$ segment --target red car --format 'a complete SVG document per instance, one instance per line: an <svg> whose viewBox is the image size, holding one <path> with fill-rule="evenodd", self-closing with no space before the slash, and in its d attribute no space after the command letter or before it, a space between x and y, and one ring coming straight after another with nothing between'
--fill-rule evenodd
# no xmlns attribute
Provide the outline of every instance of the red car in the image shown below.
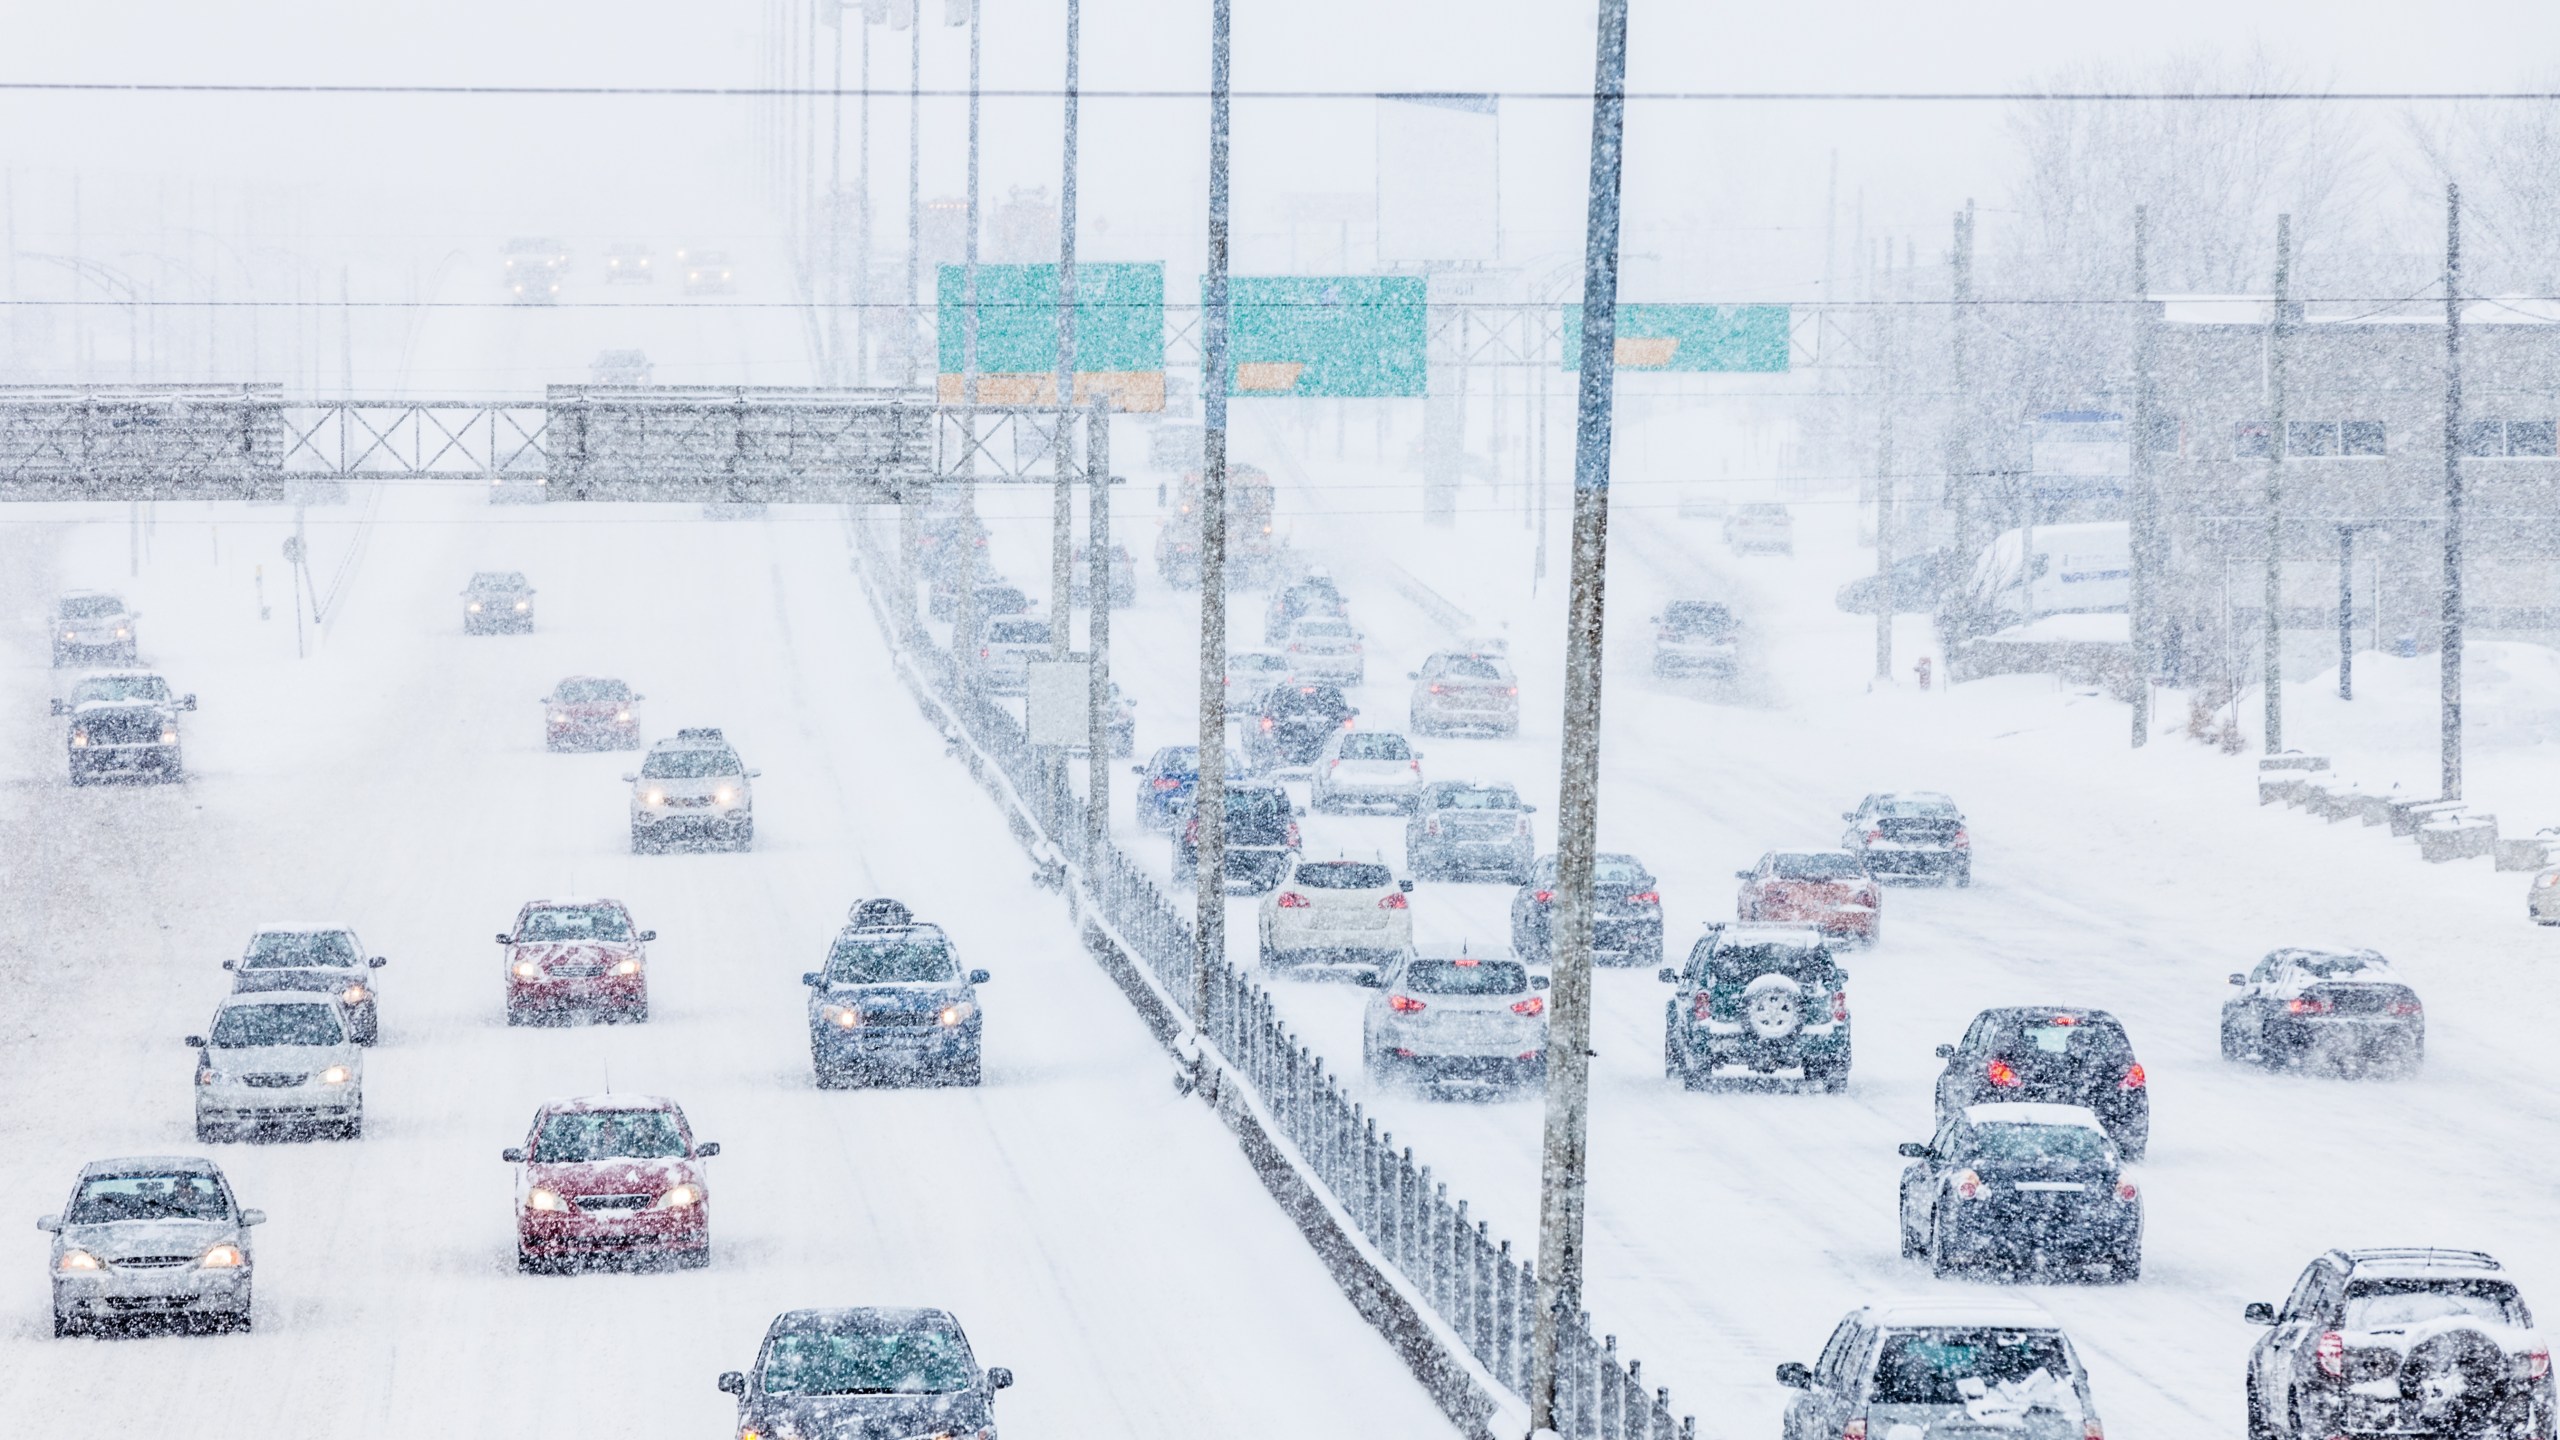
<svg viewBox="0 0 2560 1440"><path fill-rule="evenodd" d="M642 1022L649 1016L645 943L656 938L654 931L636 931L625 907L616 900L559 900L531 901L521 909L512 931L496 935L497 942L506 948L507 1017L511 1025L563 1019L575 1013L597 1013L616 1020Z"/></svg>
<svg viewBox="0 0 2560 1440"><path fill-rule="evenodd" d="M680 1108L669 1100L649 1096L607 1095L550 1102L536 1112L524 1147L504 1150L501 1157L520 1166L516 1197L519 1269L524 1271L573 1269L599 1260L642 1259L698 1269L709 1261L708 1190L702 1163L718 1153L717 1144L696 1142Z"/></svg>
<svg viewBox="0 0 2560 1440"><path fill-rule="evenodd" d="M1826 935L1875 943L1880 937L1880 888L1861 857L1852 852L1836 851L1768 852L1754 869L1736 872L1743 882L1737 897L1737 919L1744 923L1799 923L1815 925Z"/></svg>
<svg viewBox="0 0 2560 1440"><path fill-rule="evenodd" d="M619 679L589 676L571 676L560 681L540 703L544 706L546 746L550 749L626 749L639 747L637 702L644 698Z"/></svg>

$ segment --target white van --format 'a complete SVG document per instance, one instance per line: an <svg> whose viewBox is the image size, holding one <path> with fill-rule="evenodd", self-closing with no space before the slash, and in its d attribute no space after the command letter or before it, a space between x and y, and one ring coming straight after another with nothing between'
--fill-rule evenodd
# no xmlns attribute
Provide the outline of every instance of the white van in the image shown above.
<svg viewBox="0 0 2560 1440"><path fill-rule="evenodd" d="M2048 614L2123 612L2129 608L2132 568L2128 525L2122 521L2058 524L2004 532L1977 558L1969 593L1976 608L2005 621L2021 621Z"/></svg>

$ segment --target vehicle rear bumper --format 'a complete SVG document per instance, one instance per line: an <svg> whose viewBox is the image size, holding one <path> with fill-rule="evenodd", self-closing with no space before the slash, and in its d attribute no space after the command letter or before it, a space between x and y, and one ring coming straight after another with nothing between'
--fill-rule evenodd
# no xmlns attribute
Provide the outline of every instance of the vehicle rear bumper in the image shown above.
<svg viewBox="0 0 2560 1440"><path fill-rule="evenodd" d="M1546 1074L1544 1050L1497 1055L1453 1054L1433 1053L1390 1047L1385 1054L1397 1070L1423 1080L1518 1085L1542 1082Z"/></svg>
<svg viewBox="0 0 2560 1440"><path fill-rule="evenodd" d="M1870 845L1861 852L1870 872L1880 877L1951 874L1969 869L1970 851L1951 847L1889 847Z"/></svg>
<svg viewBox="0 0 2560 1440"><path fill-rule="evenodd" d="M1766 1073L1802 1066L1808 1073L1847 1069L1852 1048L1848 1025L1804 1029L1791 1036L1769 1041L1753 1033L1718 1034L1691 1022L1683 1026L1682 1044L1692 1064L1715 1068L1736 1067Z"/></svg>

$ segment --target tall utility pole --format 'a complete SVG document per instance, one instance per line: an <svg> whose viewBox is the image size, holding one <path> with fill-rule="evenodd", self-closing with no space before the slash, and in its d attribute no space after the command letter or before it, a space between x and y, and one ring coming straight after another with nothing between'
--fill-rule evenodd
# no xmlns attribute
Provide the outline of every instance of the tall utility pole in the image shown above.
<svg viewBox="0 0 2560 1440"><path fill-rule="evenodd" d="M824 383L840 386L846 383L843 363L845 344L842 301L845 297L843 262L844 201L842 155L843 148L844 30L847 18L842 0L820 0L829 7L833 23L828 202L826 210L827 237L825 282L817 290L828 301L824 331L827 341Z"/></svg>
<svg viewBox="0 0 2560 1440"><path fill-rule="evenodd" d="M1111 779L1110 732L1110 544L1110 408L1108 400L1098 397L1088 409L1086 467L1091 486L1088 509L1089 600L1088 661L1088 839L1096 851L1109 836Z"/></svg>
<svg viewBox="0 0 2560 1440"><path fill-rule="evenodd" d="M904 322L901 328L901 346L904 356L904 384L912 388L920 383L919 364L921 360L919 274L921 239L920 175L921 55L921 15L910 14L910 75L908 223Z"/></svg>
<svg viewBox="0 0 2560 1440"><path fill-rule="evenodd" d="M1950 546L1953 559L1962 563L1970 554L1971 491L1973 484L1973 402L1969 387L1967 337L1973 291L1974 215L1971 199L1955 217L1955 240L1951 256L1951 305L1949 315L1951 401L1943 462L1952 536Z"/></svg>
<svg viewBox="0 0 2560 1440"><path fill-rule="evenodd" d="M966 176L962 276L962 420L967 438L963 448L962 513L957 560L963 571L955 600L953 649L966 685L973 690L978 682L978 559L973 477L979 431L979 272L980 240L981 32L976 3L970 3L967 19L969 38ZM912 349L917 343L916 289L911 279L908 333ZM920 14L912 21L919 36L923 25ZM910 258L911 277L916 262Z"/></svg>
<svg viewBox="0 0 2560 1440"><path fill-rule="evenodd" d="M2263 665L2265 752L2271 754L2281 751L2281 690L2282 468L2286 453L2285 346L2289 298L2290 216L2277 216L2277 261L2268 335L2268 369L2271 418L2264 500L2266 552L2263 603L2264 658Z"/></svg>
<svg viewBox="0 0 2560 1440"><path fill-rule="evenodd" d="M1228 253L1231 0L1212 0L1207 246L1201 327L1203 432L1198 780L1195 791L1197 873L1193 1018L1198 1025L1208 1020L1211 975L1225 957L1224 753L1225 585L1228 376Z"/></svg>
<svg viewBox="0 0 2560 1440"><path fill-rule="evenodd" d="M1557 827L1558 876L1552 954L1553 981L1542 1163L1538 1289L1529 1398L1531 1431L1556 1428L1560 1341L1581 1314L1587 1143L1592 930L1607 530L1619 243L1619 207L1628 11L1627 0L1599 0L1578 396L1560 797Z"/></svg>
<svg viewBox="0 0 2560 1440"><path fill-rule="evenodd" d="M1895 555L1894 514L1895 495L1894 418L1898 399L1899 331L1888 259L1888 285L1879 357L1883 391L1879 417L1876 489L1877 510L1875 542L1876 584L1875 643L1876 681L1890 683L1893 675L1893 627L1896 609L1893 570Z"/></svg>
<svg viewBox="0 0 2560 1440"><path fill-rule="evenodd" d="M2137 206L2134 215L2132 287L2135 302L2134 371L2130 458L2132 484L2129 611L2129 631L2134 667L2130 741L2132 748L2145 747L2151 727L2151 677L2158 671L2158 623L2156 590L2162 556L2152 455L2156 408L2153 369L2156 330L2148 291L2146 207Z"/></svg>
<svg viewBox="0 0 2560 1440"><path fill-rule="evenodd" d="M2465 623L2463 582L2464 496L2462 468L2462 406L2459 185L2447 184L2446 307L2445 506L2440 651L2440 725L2443 799L2461 799L2462 775L2462 671Z"/></svg>
<svg viewBox="0 0 2560 1440"><path fill-rule="evenodd" d="M858 205L855 292L857 306L855 330L855 378L858 386L870 385L870 344L874 332L871 313L873 244L871 109L871 51L872 29L866 18L862 28L859 116Z"/></svg>
<svg viewBox="0 0 2560 1440"><path fill-rule="evenodd" d="M1080 8L1079 0L1067 0L1058 290L1057 412L1054 457L1051 653L1058 658L1066 657L1072 616L1072 517L1075 465L1069 441L1076 409L1076 261ZM1106 565L1100 551L1090 554L1089 597L1097 613L1107 607Z"/></svg>

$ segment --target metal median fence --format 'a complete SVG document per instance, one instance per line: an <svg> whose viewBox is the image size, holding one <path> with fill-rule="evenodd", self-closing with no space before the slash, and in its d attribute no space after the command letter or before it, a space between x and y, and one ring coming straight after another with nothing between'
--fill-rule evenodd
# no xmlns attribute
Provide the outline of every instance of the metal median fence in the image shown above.
<svg viewBox="0 0 2560 1440"><path fill-rule="evenodd" d="M1470 1207L1347 1095L1337 1075L1286 1028L1268 991L1243 970L1220 961L1207 979L1208 1015L1190 1017L1230 1073L1248 1086L1270 1124L1296 1151L1294 1168L1336 1211L1493 1382L1517 1396L1527 1390L1537 1288L1534 1263L1469 1215ZM950 652L917 619L905 569L857 508L848 520L859 572L875 618L900 654L902 674L930 715L956 726L966 744L998 770L1021 805L1015 828L1054 851L1086 906L1109 925L1178 1011L1197 993L1193 924L1152 879L1112 843L1089 838L1084 799L1073 792L1060 756L1029 744L1022 721L969 684ZM1621 1357L1614 1334L1595 1338L1586 1311L1565 1326L1556 1427L1567 1440L1694 1440L1694 1417L1674 1417L1668 1387L1646 1387L1639 1362Z"/></svg>

